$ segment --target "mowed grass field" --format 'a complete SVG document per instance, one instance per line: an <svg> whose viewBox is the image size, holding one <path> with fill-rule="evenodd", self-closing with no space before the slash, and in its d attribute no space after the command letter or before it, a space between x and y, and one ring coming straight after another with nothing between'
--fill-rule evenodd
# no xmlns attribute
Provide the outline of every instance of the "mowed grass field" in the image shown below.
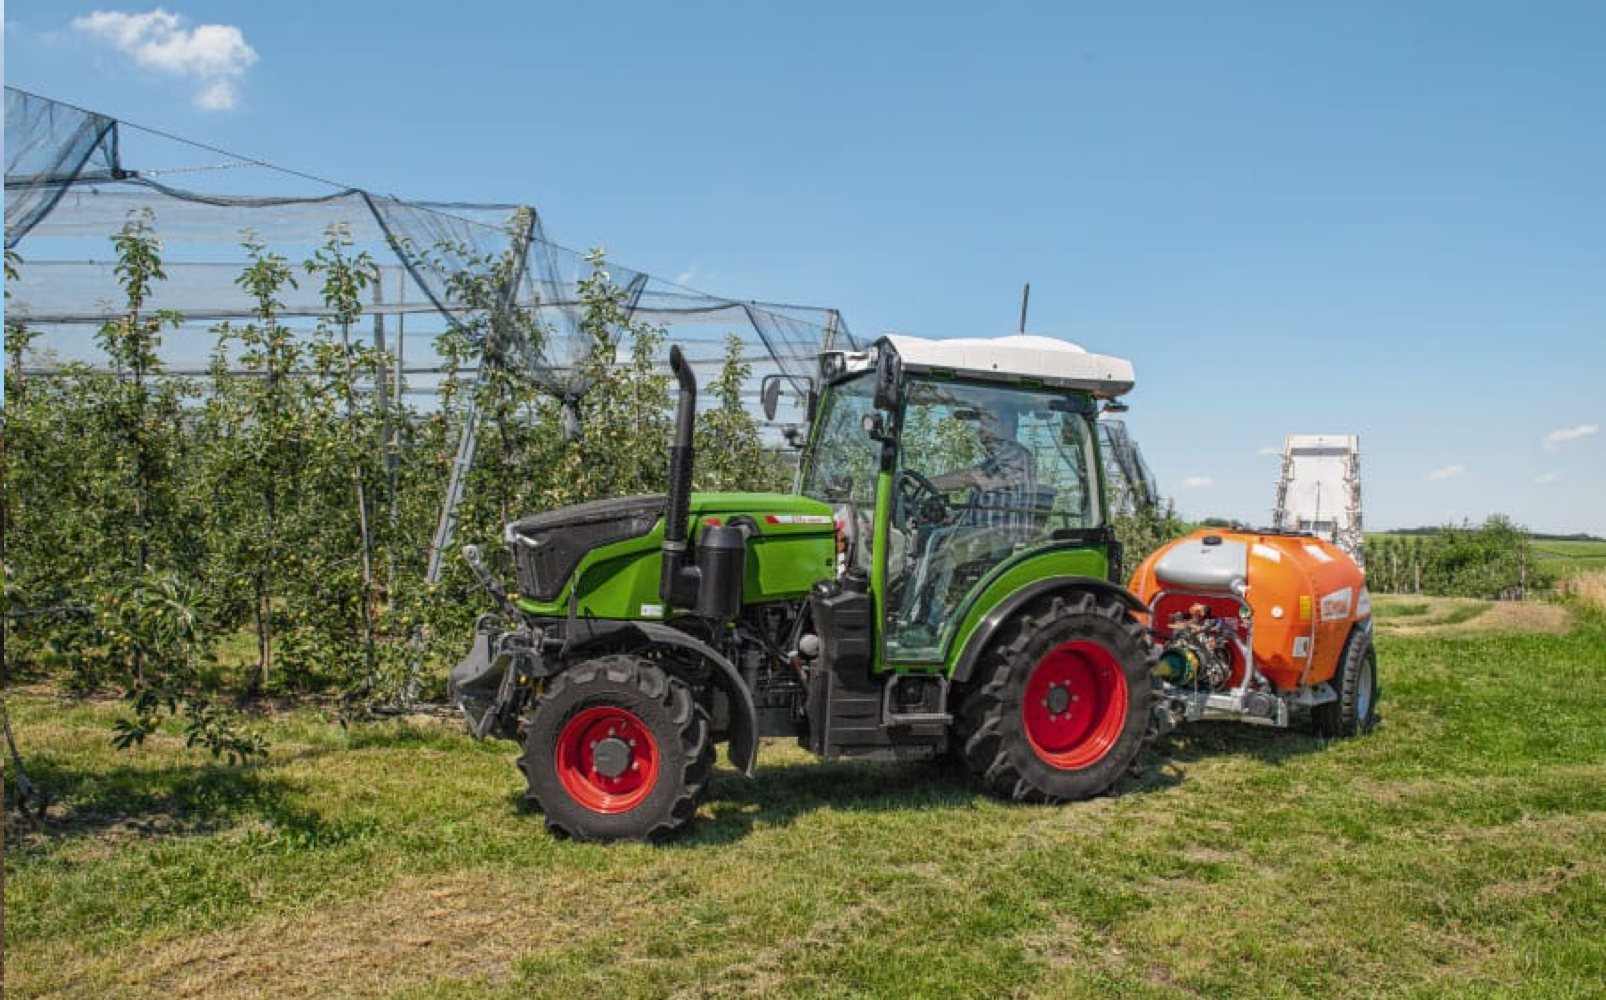
<svg viewBox="0 0 1606 1000"><path fill-rule="evenodd" d="M1157 743L1114 796L1054 807L1011 806L979 794L964 774L931 766L819 764L784 742L766 744L756 781L722 769L690 834L664 847L556 842L523 806L510 743L474 743L442 721L339 726L308 711L265 720L275 748L266 763L248 769L209 765L172 733L131 754L107 744L115 706L13 691L12 715L33 775L61 797L44 831L6 830L5 981L10 997L608 997L1338 997L1601 996L1606 964L1606 617L1577 605L1486 623L1499 608L1470 612L1405 600L1380 602L1381 725L1373 734L1345 742L1226 724L1188 728Z"/></svg>

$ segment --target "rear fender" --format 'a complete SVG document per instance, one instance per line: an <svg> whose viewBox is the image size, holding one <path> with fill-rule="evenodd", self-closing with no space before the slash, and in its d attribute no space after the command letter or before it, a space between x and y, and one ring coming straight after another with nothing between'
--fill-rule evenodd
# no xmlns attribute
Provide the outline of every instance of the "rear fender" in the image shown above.
<svg viewBox="0 0 1606 1000"><path fill-rule="evenodd" d="M965 683L971 680L984 653L1001 627L1030 602L1045 596L1061 593L1090 592L1099 597L1114 598L1130 611L1141 615L1149 610L1138 598L1122 587L1100 578L1081 576L1056 576L1040 580L1020 589L994 607L973 631L956 661L952 678L953 683Z"/></svg>

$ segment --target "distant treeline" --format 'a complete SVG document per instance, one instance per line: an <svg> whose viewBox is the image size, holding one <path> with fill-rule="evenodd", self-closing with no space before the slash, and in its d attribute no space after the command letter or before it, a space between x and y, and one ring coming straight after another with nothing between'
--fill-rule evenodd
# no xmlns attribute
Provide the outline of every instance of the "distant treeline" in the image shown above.
<svg viewBox="0 0 1606 1000"><path fill-rule="evenodd" d="M1528 539L1536 541L1568 541L1599 542L1606 541L1606 538L1583 532L1578 532L1565 534L1555 533L1527 532ZM1438 535L1448 530L1458 530L1452 526L1421 526L1410 528L1397 529L1376 533L1397 536L1408 536L1425 537Z"/></svg>
<svg viewBox="0 0 1606 1000"><path fill-rule="evenodd" d="M1519 599L1535 589L1548 587L1554 582L1548 567L1537 566L1530 542L1535 537L1498 513L1479 525L1449 525L1429 531L1372 535L1364 542L1368 585L1374 592Z"/></svg>

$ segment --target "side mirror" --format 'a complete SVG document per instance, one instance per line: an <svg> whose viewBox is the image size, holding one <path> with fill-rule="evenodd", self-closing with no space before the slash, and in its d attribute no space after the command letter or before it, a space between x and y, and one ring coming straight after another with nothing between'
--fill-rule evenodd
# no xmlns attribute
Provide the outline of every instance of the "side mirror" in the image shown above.
<svg viewBox="0 0 1606 1000"><path fill-rule="evenodd" d="M871 412L864 415L861 419L861 426L868 437L879 442L888 440L885 418L881 413Z"/></svg>
<svg viewBox="0 0 1606 1000"><path fill-rule="evenodd" d="M902 364L901 357L889 347L884 346L879 353L876 370L873 403L877 409L891 411L896 407L898 391L902 381Z"/></svg>
<svg viewBox="0 0 1606 1000"><path fill-rule="evenodd" d="M1128 412L1130 408L1129 405L1121 401L1112 399L1106 402L1102 408L1101 413L1109 413L1116 414Z"/></svg>
<svg viewBox="0 0 1606 1000"><path fill-rule="evenodd" d="M776 374L766 376L762 381L760 395L762 409L767 420L773 421L777 411L783 376Z"/></svg>

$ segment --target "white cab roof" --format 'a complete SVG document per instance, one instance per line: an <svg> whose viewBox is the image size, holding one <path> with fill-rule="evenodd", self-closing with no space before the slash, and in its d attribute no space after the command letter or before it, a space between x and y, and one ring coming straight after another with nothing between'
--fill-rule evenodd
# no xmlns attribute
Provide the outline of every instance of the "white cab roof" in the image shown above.
<svg viewBox="0 0 1606 1000"><path fill-rule="evenodd" d="M1130 360L1091 353L1075 343L1038 335L1016 335L993 338L969 338L934 340L892 334L883 339L899 354L906 371L927 372L934 370L952 371L956 376L1015 383L1025 378L1039 381L1046 386L1079 390L1103 398L1114 398L1132 390L1136 377Z"/></svg>

